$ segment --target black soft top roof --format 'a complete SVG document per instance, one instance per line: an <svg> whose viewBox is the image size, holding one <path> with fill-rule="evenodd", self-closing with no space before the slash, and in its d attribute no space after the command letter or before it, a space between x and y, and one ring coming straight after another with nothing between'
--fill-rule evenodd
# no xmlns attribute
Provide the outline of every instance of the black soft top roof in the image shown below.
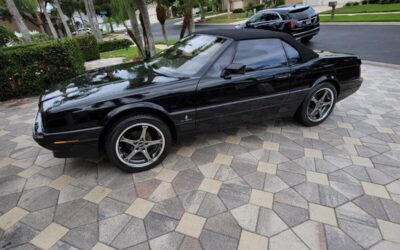
<svg viewBox="0 0 400 250"><path fill-rule="evenodd" d="M291 36L285 33L281 32L277 32L258 29L215 29L213 30L208 30L196 32L196 34L202 34L215 36L224 37L232 39L236 41L247 40L260 39L275 38L280 39L284 41L294 47L300 54L304 62L318 57L318 54L313 51L302 44L298 42Z"/></svg>

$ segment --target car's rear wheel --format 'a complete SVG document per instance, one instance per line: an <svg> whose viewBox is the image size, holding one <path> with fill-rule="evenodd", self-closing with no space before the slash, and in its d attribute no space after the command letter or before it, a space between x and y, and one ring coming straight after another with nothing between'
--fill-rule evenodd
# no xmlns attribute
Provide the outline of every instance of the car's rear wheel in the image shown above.
<svg viewBox="0 0 400 250"><path fill-rule="evenodd" d="M109 132L106 139L105 149L108 157L112 163L121 169L128 172L137 172L147 170L156 166L166 157L170 148L172 139L170 129L163 121L156 117L149 115L139 115L126 118L117 123Z"/></svg>
<svg viewBox="0 0 400 250"><path fill-rule="evenodd" d="M327 119L334 108L336 102L337 96L337 92L335 86L328 82L326 82L319 85L315 88L309 93L300 107L297 112L296 116L300 122L307 126L315 126L321 123Z"/></svg>
<svg viewBox="0 0 400 250"><path fill-rule="evenodd" d="M312 36L309 36L301 38L301 42L303 43L307 43L314 37Z"/></svg>

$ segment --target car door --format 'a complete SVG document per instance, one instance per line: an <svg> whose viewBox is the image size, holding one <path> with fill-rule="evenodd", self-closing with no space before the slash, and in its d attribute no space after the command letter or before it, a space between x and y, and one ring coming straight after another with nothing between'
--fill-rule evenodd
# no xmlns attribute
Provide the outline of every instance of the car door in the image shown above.
<svg viewBox="0 0 400 250"><path fill-rule="evenodd" d="M290 91L290 70L283 47L279 39L258 39L254 40L245 40L234 43L229 47L202 78L199 82L196 95L197 101L196 118L197 120L196 125L200 130L222 126L234 125L243 120L259 120L279 114L282 111L280 105L285 101ZM243 74L231 75L229 79L221 76L223 69L232 62L246 65L246 72Z"/></svg>
<svg viewBox="0 0 400 250"><path fill-rule="evenodd" d="M269 30L277 30L279 29L279 25L281 21L281 20L280 16L276 13L272 12L266 12L268 13L264 13L260 19L260 22L254 24L254 28Z"/></svg>

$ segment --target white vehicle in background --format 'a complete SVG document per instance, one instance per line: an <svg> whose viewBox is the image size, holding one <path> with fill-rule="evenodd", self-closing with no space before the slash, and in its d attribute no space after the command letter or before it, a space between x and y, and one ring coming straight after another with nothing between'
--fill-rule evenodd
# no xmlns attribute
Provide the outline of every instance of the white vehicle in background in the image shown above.
<svg viewBox="0 0 400 250"><path fill-rule="evenodd" d="M85 28L80 28L72 33L72 35L76 36L79 35L92 34L92 32L91 28L89 28L83 27Z"/></svg>

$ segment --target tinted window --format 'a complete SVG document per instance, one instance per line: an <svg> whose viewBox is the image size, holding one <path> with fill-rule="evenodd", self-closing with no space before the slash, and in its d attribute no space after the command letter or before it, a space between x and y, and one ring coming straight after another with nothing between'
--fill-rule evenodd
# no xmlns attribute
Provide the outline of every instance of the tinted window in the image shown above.
<svg viewBox="0 0 400 250"><path fill-rule="evenodd" d="M301 20L316 15L316 13L314 9L310 7L303 7L305 8L301 8L294 10L293 10L289 12L289 16L293 19L297 20Z"/></svg>
<svg viewBox="0 0 400 250"><path fill-rule="evenodd" d="M209 70L207 74L208 77L220 77L223 70L224 69L231 63L234 55L235 47L236 46L231 45L216 61L213 65Z"/></svg>
<svg viewBox="0 0 400 250"><path fill-rule="evenodd" d="M285 42L282 41L284 48L286 51L287 56L289 61L289 64L292 65L300 62L301 60L299 52L294 48L290 45Z"/></svg>
<svg viewBox="0 0 400 250"><path fill-rule="evenodd" d="M156 72L170 76L190 76L199 72L201 68L211 61L212 56L219 52L221 48L227 40L223 38L205 35L193 35L179 41L169 48L161 52L149 61L147 65L151 67Z"/></svg>
<svg viewBox="0 0 400 250"><path fill-rule="evenodd" d="M279 18L279 16L275 13L267 13L263 15L261 19L261 21L269 21L278 20Z"/></svg>
<svg viewBox="0 0 400 250"><path fill-rule="evenodd" d="M281 41L278 39L259 39L255 40L250 40L240 41L237 47L236 54L234 58L234 63L240 63L246 65L246 71L251 71L282 66L287 65L287 61L285 53L283 49Z"/></svg>

